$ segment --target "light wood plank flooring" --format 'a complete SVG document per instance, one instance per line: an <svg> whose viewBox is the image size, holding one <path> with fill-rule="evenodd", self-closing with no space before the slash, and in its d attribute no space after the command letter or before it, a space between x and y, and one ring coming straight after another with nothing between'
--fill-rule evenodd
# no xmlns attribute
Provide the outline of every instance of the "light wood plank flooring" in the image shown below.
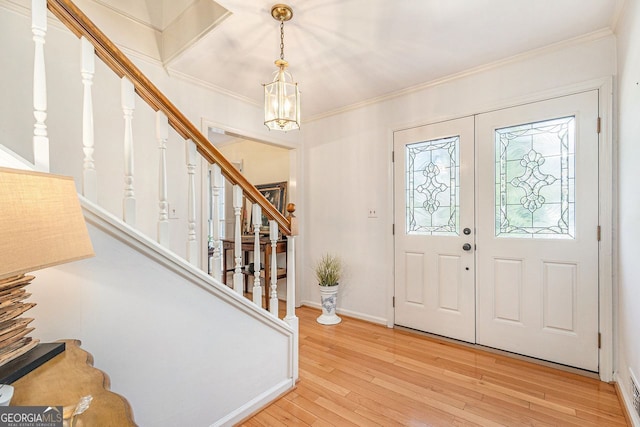
<svg viewBox="0 0 640 427"><path fill-rule="evenodd" d="M427 337L401 330L396 330L345 317L339 326L323 326L314 322L320 311L305 307L296 310L300 320L300 380L296 389L241 424L248 426L461 426L627 426L614 386L594 379Z"/></svg>

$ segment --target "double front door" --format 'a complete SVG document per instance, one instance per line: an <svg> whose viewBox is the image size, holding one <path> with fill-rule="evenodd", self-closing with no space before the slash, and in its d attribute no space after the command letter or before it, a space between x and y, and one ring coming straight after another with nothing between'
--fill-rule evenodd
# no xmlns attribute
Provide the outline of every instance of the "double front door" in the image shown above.
<svg viewBox="0 0 640 427"><path fill-rule="evenodd" d="M598 371L598 91L577 94L396 132L394 136L395 228L395 323L415 329L593 371Z"/></svg>

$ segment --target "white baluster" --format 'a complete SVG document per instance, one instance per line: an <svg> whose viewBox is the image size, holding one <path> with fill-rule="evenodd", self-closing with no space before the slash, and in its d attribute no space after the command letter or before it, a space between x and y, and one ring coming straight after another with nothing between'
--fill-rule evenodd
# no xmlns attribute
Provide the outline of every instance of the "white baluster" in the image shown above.
<svg viewBox="0 0 640 427"><path fill-rule="evenodd" d="M278 226L276 220L270 220L269 223L270 231L271 253L270 262L271 260L270 272L271 270L270 279L271 284L269 309L270 313L277 317L278 315L277 281L277 259L276 248L278 237Z"/></svg>
<svg viewBox="0 0 640 427"><path fill-rule="evenodd" d="M93 45L83 36L81 39L81 72L83 87L83 107L82 138L84 158L83 163L83 179L82 183L83 195L88 199L97 203L97 174L93 157L94 151L94 123L93 116L92 87L95 70L95 50Z"/></svg>
<svg viewBox="0 0 640 427"><path fill-rule="evenodd" d="M159 151L159 216L157 234L158 243L166 247L169 245L169 206L167 198L167 179L166 156L166 145L168 138L169 126L167 116L161 111L156 111L156 121L155 125Z"/></svg>
<svg viewBox="0 0 640 427"><path fill-rule="evenodd" d="M47 127L45 123L47 116L46 70L45 70L44 47L47 28L47 0L32 0L32 28L33 40L35 44L34 57L33 82L33 104L35 121L33 139L34 163L36 170L47 172L50 170L49 150L49 140L47 134Z"/></svg>
<svg viewBox="0 0 640 427"><path fill-rule="evenodd" d="M254 204L252 213L254 232L254 277L253 298L253 302L261 307L262 307L262 290L260 280L260 235L259 235L262 217L261 208L259 204Z"/></svg>
<svg viewBox="0 0 640 427"><path fill-rule="evenodd" d="M241 295L243 294L244 286L244 279L242 273L242 252L241 227L242 229L241 220L241 212L243 204L243 197L242 188L238 185L233 185L233 205L235 218L234 237L234 256L235 266L233 278L234 288L235 292Z"/></svg>
<svg viewBox="0 0 640 427"><path fill-rule="evenodd" d="M196 161L196 144L191 140L186 140L186 152L188 179L188 227L187 250L187 261L194 265L197 265L198 249L196 234L196 188L195 183Z"/></svg>
<svg viewBox="0 0 640 427"><path fill-rule="evenodd" d="M287 309L286 315L284 319L294 331L293 347L294 351L293 360L293 377L294 381L298 379L299 356L298 352L299 334L299 320L295 314L295 236L287 236L287 280L286 278L287 296L286 305Z"/></svg>
<svg viewBox="0 0 640 427"><path fill-rule="evenodd" d="M134 188L134 159L133 132L132 128L133 112L135 108L135 94L134 87L131 81L124 76L121 80L121 102L123 111L125 131L124 132L124 181L125 185L123 203L123 218L125 222L131 225L135 225L136 221L136 202Z"/></svg>
<svg viewBox="0 0 640 427"><path fill-rule="evenodd" d="M208 274L214 276L213 269L213 229L214 225L213 224L215 216L214 210L214 206L213 195L214 187L213 168L214 164L210 164L208 171L208 189L209 193L208 202L208 230L207 234L208 238L207 245L208 270Z"/></svg>
<svg viewBox="0 0 640 427"><path fill-rule="evenodd" d="M213 202L211 219L212 223L213 253L212 261L213 265L212 268L213 277L219 280L221 279L223 272L221 272L221 251L220 228L219 214L220 212L220 190L222 186L222 176L220 167L216 163L212 167L212 202Z"/></svg>

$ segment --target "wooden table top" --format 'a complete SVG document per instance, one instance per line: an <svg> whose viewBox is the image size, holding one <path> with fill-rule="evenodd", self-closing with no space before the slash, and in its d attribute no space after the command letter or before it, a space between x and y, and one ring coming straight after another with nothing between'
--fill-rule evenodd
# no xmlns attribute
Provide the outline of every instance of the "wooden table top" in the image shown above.
<svg viewBox="0 0 640 427"><path fill-rule="evenodd" d="M13 383L14 395L11 401L11 406L68 406L75 407L81 397L91 395L93 399L88 409L82 414L78 416L75 425L80 426L122 427L135 425L131 408L126 399L115 393L109 391L110 383L109 377L101 371L93 367L93 356L80 348L80 340L63 340L66 344L66 350L41 366Z"/></svg>

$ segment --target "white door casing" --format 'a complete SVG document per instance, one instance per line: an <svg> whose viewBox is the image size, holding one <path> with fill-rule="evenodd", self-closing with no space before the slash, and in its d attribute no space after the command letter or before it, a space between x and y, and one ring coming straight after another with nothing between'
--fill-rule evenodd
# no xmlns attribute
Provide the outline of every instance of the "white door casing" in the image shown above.
<svg viewBox="0 0 640 427"><path fill-rule="evenodd" d="M473 250L467 251L461 249L466 242L473 247L474 196L473 155L473 116L396 132L394 136L395 167L394 171L396 228L395 235L395 324L475 343L475 311ZM463 233L464 227L471 230L470 236Z"/></svg>

